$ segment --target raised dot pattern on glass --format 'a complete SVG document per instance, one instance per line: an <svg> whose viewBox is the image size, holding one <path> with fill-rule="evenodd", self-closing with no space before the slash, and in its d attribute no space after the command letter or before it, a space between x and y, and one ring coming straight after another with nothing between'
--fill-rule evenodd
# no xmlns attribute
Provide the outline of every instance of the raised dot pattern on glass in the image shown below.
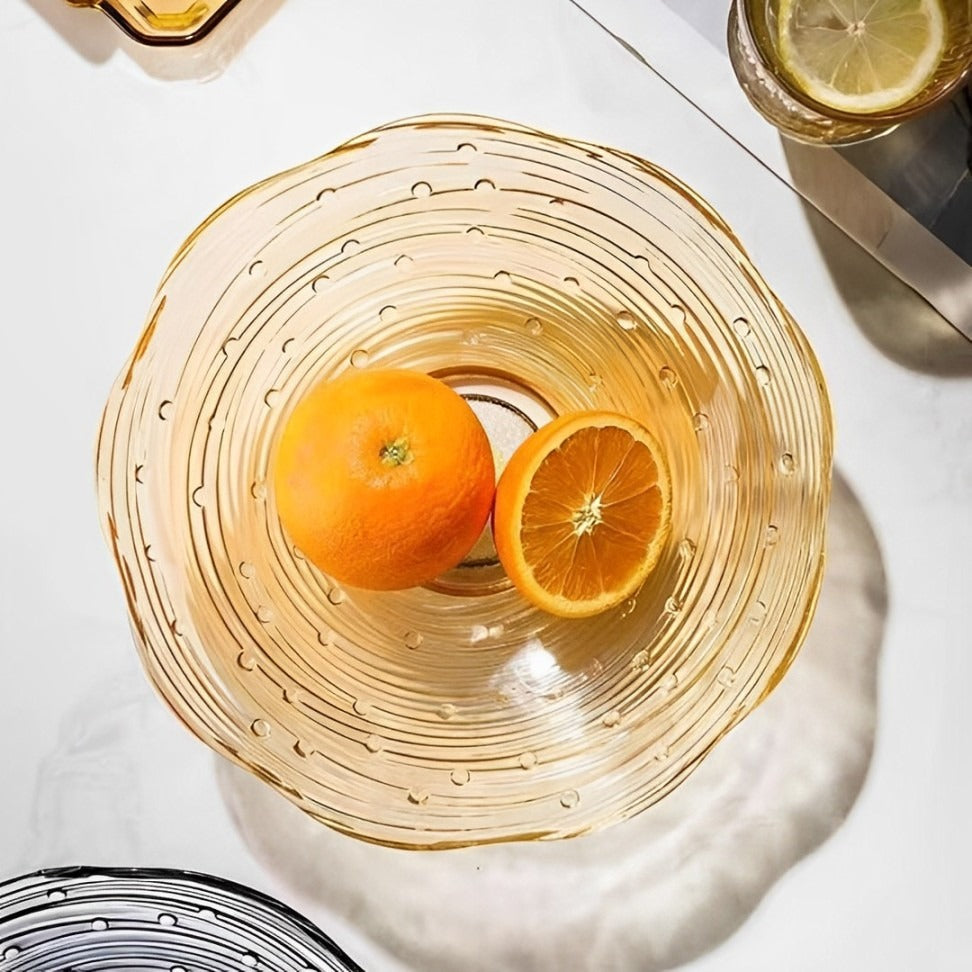
<svg viewBox="0 0 972 972"><path fill-rule="evenodd" d="M243 886L206 875L159 869L100 869L73 867L47 870L0 883L0 966L6 972L78 969L94 972L122 969L205 969L209 972L236 972L247 966L266 972L361 972L360 967L327 936L300 915L275 900Z"/></svg>
<svg viewBox="0 0 972 972"><path fill-rule="evenodd" d="M646 161L493 120L438 116L391 124L250 190L204 223L180 252L152 303L154 331L127 364L106 405L97 464L102 522L120 571L142 660L184 722L206 743L255 772L308 812L340 830L388 844L417 848L580 833L640 811L668 792L781 678L802 642L820 583L831 468L831 420L822 377L807 343L720 218L684 184ZM471 597L430 588L376 594L337 587L294 551L274 514L271 461L289 410L313 383L353 367L404 367L442 375L490 375L519 389L551 413L588 408L614 409L642 420L659 437L673 480L672 533L656 570L631 602L589 621L564 621L538 613L509 588ZM675 719L663 761L651 756L653 742ZM301 689L301 705L285 701L281 685ZM217 271L230 253L238 267L226 280ZM457 787L453 773L468 766L471 778ZM561 803L565 792L579 795L567 814ZM618 712L623 731L606 731Z"/></svg>

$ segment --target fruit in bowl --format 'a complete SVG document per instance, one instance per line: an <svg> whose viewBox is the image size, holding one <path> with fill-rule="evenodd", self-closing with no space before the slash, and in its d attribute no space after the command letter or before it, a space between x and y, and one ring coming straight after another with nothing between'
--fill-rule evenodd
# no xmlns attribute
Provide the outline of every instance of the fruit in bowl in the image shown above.
<svg viewBox="0 0 972 972"><path fill-rule="evenodd" d="M389 590L420 586L460 563L480 536L492 507L495 479L492 454L487 435L467 402L446 384L430 376L409 370L380 369L349 372L335 380L318 383L296 406L283 430L275 468L275 491L281 523L305 555L324 572L343 584L366 589Z"/></svg>
<svg viewBox="0 0 972 972"><path fill-rule="evenodd" d="M677 178L626 152L551 136L502 121L439 116L393 123L240 194L193 233L164 277L142 336L112 389L99 438L99 507L145 667L167 702L198 738L251 771L320 821L369 841L416 848L573 836L625 819L664 797L778 684L803 640L820 587L833 439L824 382L806 341L718 215ZM525 438L571 412L598 410L633 417L656 436L672 486L670 526L657 562L636 594L595 617L577 620L538 610L521 596L496 560L487 528L461 566L415 588L361 591L314 567L311 541L295 536L298 517L324 515L312 489L283 524L283 491L276 472L287 426L317 381L384 368L441 378L462 395L492 437L497 469ZM355 556L375 557L394 529L413 537L431 525L432 486L377 505L385 526L375 544L355 543ZM369 459L385 475L425 470L414 443L393 429ZM566 518L585 545L604 519L606 486L567 509ZM493 482L488 482L468 536L486 519ZM436 458L454 464L450 445Z"/></svg>
<svg viewBox="0 0 972 972"><path fill-rule="evenodd" d="M589 617L615 606L637 591L657 562L669 530L671 515L671 489L668 471L654 436L636 420L611 412L588 411L564 414L531 436L515 451L498 484L493 521L495 542L501 562L517 589L534 605L559 617Z"/></svg>
<svg viewBox="0 0 972 972"><path fill-rule="evenodd" d="M307 558L340 583L364 589L393 590L424 585L460 563L479 538L494 505L495 472L489 437L468 403L444 382L419 372L395 369L353 371L317 385L296 405L283 430L275 468L275 490L281 523ZM512 583L532 605L559 617L588 617L615 606L638 589L658 559L668 531L671 505L669 476L655 437L635 420L616 413L591 411L564 414L522 441L506 466L496 492L493 532L498 557Z"/></svg>

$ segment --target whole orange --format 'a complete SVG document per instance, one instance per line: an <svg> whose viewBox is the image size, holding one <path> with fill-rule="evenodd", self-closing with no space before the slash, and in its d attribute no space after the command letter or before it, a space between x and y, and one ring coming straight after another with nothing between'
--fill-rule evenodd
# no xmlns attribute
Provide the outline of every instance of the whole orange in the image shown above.
<svg viewBox="0 0 972 972"><path fill-rule="evenodd" d="M464 399L443 382L417 371L378 369L351 372L317 385L296 405L283 430L275 462L275 498L282 525L306 557L337 582L355 587L384 590L409 588L425 583L461 562L481 534L490 512L496 482L490 443L477 417Z"/></svg>

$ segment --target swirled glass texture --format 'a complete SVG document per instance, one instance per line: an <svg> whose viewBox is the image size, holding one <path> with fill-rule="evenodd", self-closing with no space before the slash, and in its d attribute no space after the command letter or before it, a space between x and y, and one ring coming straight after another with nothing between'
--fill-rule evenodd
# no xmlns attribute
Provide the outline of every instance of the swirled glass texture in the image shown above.
<svg viewBox="0 0 972 972"><path fill-rule="evenodd" d="M248 968L279 972L361 972L360 967L309 921L274 899L235 883L206 875L162 869L106 869L71 867L42 871L0 883L0 966L7 972L101 972L105 970L188 972L235 972Z"/></svg>
<svg viewBox="0 0 972 972"><path fill-rule="evenodd" d="M110 395L97 448L101 518L119 568L141 657L152 680L175 713L197 736L333 827L366 839L409 848L576 835L623 819L662 798L774 687L793 660L810 621L820 585L832 458L831 420L824 382L807 342L718 215L676 177L632 155L489 119L435 116L392 123L241 193L201 224L175 256L152 303L147 326ZM288 540L275 513L271 471L277 440L290 409L313 383L351 368L414 367L509 405L526 423L574 409L611 409L636 417L655 432L669 461L673 484L672 530L658 567L635 597L609 613L581 622L552 618L528 606L488 564L425 588L383 594L343 589L315 569Z"/></svg>

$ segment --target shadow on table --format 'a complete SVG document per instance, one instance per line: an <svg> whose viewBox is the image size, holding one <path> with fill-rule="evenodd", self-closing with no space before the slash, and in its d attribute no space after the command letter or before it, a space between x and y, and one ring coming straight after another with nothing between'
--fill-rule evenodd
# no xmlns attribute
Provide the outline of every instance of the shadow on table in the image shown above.
<svg viewBox="0 0 972 972"><path fill-rule="evenodd" d="M862 333L885 355L907 368L943 377L960 377L972 375L972 342L966 338L918 294L811 205L804 204L807 221L815 237L833 282ZM803 145L781 136L791 178L796 189L814 199L820 194L822 181L832 180L832 165L840 160L831 159L831 150ZM879 239L887 228L877 224L884 218L866 198L849 192L839 201L839 212L868 238ZM966 286L968 281L964 278L953 286Z"/></svg>
<svg viewBox="0 0 972 972"><path fill-rule="evenodd" d="M138 43L124 33L96 8L74 8L63 0L23 0L53 28L55 32L83 58L93 64L103 64L117 51L122 51L149 75L160 80L209 80L223 72L251 39L283 4L285 0L242 0L209 34L192 44L181 46L155 47Z"/></svg>
<svg viewBox="0 0 972 972"><path fill-rule="evenodd" d="M259 861L313 919L315 907L339 913L403 960L424 970L512 968L540 972L579 967L666 970L712 949L742 924L776 880L833 832L846 817L862 785L871 756L876 722L876 673L886 613L886 587L880 550L865 513L845 481L838 476L829 521L829 556L819 607L803 650L782 684L754 714L737 727L683 785L659 804L628 821L589 836L562 841L515 843L437 852L397 851L348 838L314 821L253 776L219 758L215 767L222 792L241 834Z"/></svg>

